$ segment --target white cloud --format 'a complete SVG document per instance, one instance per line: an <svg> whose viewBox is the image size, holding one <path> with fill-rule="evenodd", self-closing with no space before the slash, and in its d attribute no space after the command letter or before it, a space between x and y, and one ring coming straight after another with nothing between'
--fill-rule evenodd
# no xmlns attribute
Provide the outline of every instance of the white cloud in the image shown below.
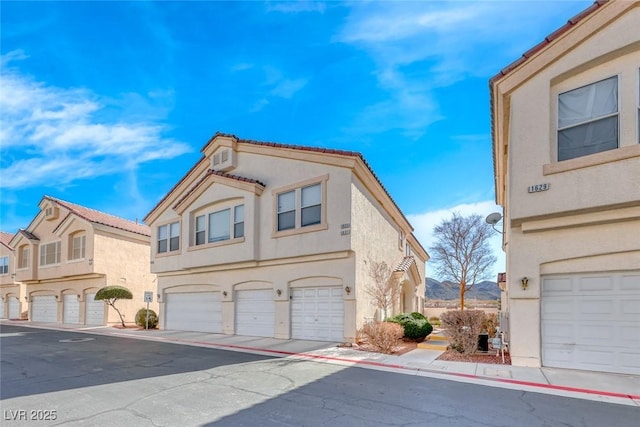
<svg viewBox="0 0 640 427"><path fill-rule="evenodd" d="M418 214L411 214L407 215L408 220L414 227L414 234L428 252L430 247L434 244L433 233L433 228L444 220L450 219L454 211L464 216L474 214L478 214L484 218L491 213L496 212L502 212L502 208L498 206L492 201L484 201L475 203L462 204L448 208L440 209ZM502 250L502 235L496 232L490 243L493 253L497 259L490 279L495 281L498 272L504 272L506 268L505 254ZM427 276L432 277L433 269L429 269L429 263L427 263ZM502 230L502 221L496 225L496 230Z"/></svg>
<svg viewBox="0 0 640 427"><path fill-rule="evenodd" d="M274 88L270 92L272 95L287 99L291 98L299 91L305 87L307 83L307 79L283 79L278 82Z"/></svg>
<svg viewBox="0 0 640 427"><path fill-rule="evenodd" d="M316 1L307 1L300 0L296 1L283 1L267 2L267 10L269 11L285 13L291 13L314 12L324 13L326 7L325 3Z"/></svg>
<svg viewBox="0 0 640 427"><path fill-rule="evenodd" d="M336 41L352 45L368 54L376 64L375 74L382 89L386 91L393 102L383 104L376 102L370 107L378 112L373 116L366 110L356 119L356 123L373 121L378 114L393 117L395 111L402 112L396 119L387 120L387 129L404 128L408 136L421 136L430 124L441 118L434 90L451 85L469 76L488 78L513 61L549 33L557 28L549 18L555 14L563 17L556 26L564 24L566 18L582 8L570 2L500 1L476 1L400 2L389 1L385 2L353 2L342 29L335 37ZM411 102L418 99L421 103Z"/></svg>
<svg viewBox="0 0 640 427"><path fill-rule="evenodd" d="M101 113L107 104L114 105L114 100L101 97L86 90L54 87L24 76L15 69L4 66L1 74L3 95L0 99L0 109L4 112L0 118L0 140L3 150L2 168L3 172L2 187L12 189L44 185L69 184L76 180L112 174L135 168L139 164L153 160L173 158L191 150L188 145L164 136L167 129L162 125L154 122L155 116L149 113L150 120L132 120L130 115L124 113L114 120L107 120ZM3 65L17 59L25 58L23 54L11 53L2 58ZM170 92L157 91L147 95L154 99L172 94ZM126 94L126 99L140 99L141 95ZM148 107L150 113L154 107Z"/></svg>

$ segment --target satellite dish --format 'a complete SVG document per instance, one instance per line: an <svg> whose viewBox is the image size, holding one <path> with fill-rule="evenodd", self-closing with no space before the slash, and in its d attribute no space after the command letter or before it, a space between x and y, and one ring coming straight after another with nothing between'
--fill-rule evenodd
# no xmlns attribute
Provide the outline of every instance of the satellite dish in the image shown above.
<svg viewBox="0 0 640 427"><path fill-rule="evenodd" d="M499 213L495 212L490 214L486 217L486 222L492 226L496 224L502 219L502 215Z"/></svg>

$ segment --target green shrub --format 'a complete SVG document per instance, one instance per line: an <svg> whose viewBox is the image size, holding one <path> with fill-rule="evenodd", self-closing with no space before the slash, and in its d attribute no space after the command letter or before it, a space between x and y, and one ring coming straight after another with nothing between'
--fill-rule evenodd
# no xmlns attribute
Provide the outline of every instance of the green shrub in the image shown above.
<svg viewBox="0 0 640 427"><path fill-rule="evenodd" d="M433 331L433 327L424 316L419 313L410 313L412 314L403 313L390 318L386 321L399 324L403 327L404 333L404 337L410 339L417 341L423 340ZM416 314L422 317L417 319Z"/></svg>
<svg viewBox="0 0 640 427"><path fill-rule="evenodd" d="M142 308L137 311L135 318L135 324L142 327L146 327L146 322L147 308ZM149 309L149 324L148 322L149 329L153 329L157 327L158 323L158 316L154 311Z"/></svg>
<svg viewBox="0 0 640 427"><path fill-rule="evenodd" d="M433 316L428 318L429 323L430 323L435 326L440 326L441 324L440 318L436 316Z"/></svg>
<svg viewBox="0 0 640 427"><path fill-rule="evenodd" d="M412 318L416 319L427 320L427 319L422 313L416 312L412 312L411 315Z"/></svg>

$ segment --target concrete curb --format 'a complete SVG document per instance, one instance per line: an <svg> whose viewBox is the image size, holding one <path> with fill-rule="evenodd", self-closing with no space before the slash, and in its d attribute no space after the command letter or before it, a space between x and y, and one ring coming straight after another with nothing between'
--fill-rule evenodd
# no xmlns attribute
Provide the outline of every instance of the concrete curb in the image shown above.
<svg viewBox="0 0 640 427"><path fill-rule="evenodd" d="M467 382L491 386L507 386L515 389L561 395L577 398L597 400L640 407L640 394L633 394L607 391L555 384L550 384L506 378L498 378L458 372L449 372L421 367L412 367L404 365L384 362L318 354L311 352L300 352L254 347L243 345L219 343L206 341L154 336L144 336L131 333L127 333L108 327L81 329L20 323L19 325L29 328L76 332L96 335L111 336L168 343L179 345L188 345L279 357L292 357L309 360L374 369L404 373L425 374L430 377L441 379L463 380ZM604 398L612 398L617 400L610 400Z"/></svg>

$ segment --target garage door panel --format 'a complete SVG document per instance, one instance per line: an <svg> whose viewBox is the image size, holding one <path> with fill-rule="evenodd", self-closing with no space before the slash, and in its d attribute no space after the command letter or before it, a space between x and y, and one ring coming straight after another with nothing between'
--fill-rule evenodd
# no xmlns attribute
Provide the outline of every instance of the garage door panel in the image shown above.
<svg viewBox="0 0 640 427"><path fill-rule="evenodd" d="M594 277L584 278L579 281L578 290L586 292L605 291L612 291L614 287L614 283L612 278L603 276L604 277Z"/></svg>
<svg viewBox="0 0 640 427"><path fill-rule="evenodd" d="M74 295L63 295L63 323L70 324L78 324L79 320L80 304L77 295L73 294Z"/></svg>
<svg viewBox="0 0 640 427"><path fill-rule="evenodd" d="M266 290L242 290L236 292L236 335L242 335L268 337L273 337L275 334L275 303L273 299L272 289Z"/></svg>
<svg viewBox="0 0 640 427"><path fill-rule="evenodd" d="M166 295L165 312L165 329L172 330L218 333L222 333L222 318L221 309L220 292L198 292L196 293L170 293Z"/></svg>
<svg viewBox="0 0 640 427"><path fill-rule="evenodd" d="M562 278L543 278L541 335L542 339L542 362L544 366L611 372L640 375L640 295L639 276L635 274L612 274L608 275L569 276ZM567 290L569 283L577 284L569 294L556 292L559 283Z"/></svg>
<svg viewBox="0 0 640 427"><path fill-rule="evenodd" d="M32 298L31 317L33 322L40 322L53 323L57 322L57 311L58 305L55 296L33 296Z"/></svg>
<svg viewBox="0 0 640 427"><path fill-rule="evenodd" d="M105 321L105 303L101 300L95 300L95 293L85 294L85 325L104 325Z"/></svg>
<svg viewBox="0 0 640 427"><path fill-rule="evenodd" d="M8 318L11 319L18 319L21 317L20 308L20 304L18 298L14 297L10 297L8 303Z"/></svg>
<svg viewBox="0 0 640 427"><path fill-rule="evenodd" d="M293 289L292 293L291 314L292 338L327 341L342 341L344 337L344 305L341 287L319 287L315 288Z"/></svg>
<svg viewBox="0 0 640 427"><path fill-rule="evenodd" d="M573 288L572 281L571 279L555 279L549 278L544 281L543 286L543 292L548 294L559 293L568 293L572 292Z"/></svg>

